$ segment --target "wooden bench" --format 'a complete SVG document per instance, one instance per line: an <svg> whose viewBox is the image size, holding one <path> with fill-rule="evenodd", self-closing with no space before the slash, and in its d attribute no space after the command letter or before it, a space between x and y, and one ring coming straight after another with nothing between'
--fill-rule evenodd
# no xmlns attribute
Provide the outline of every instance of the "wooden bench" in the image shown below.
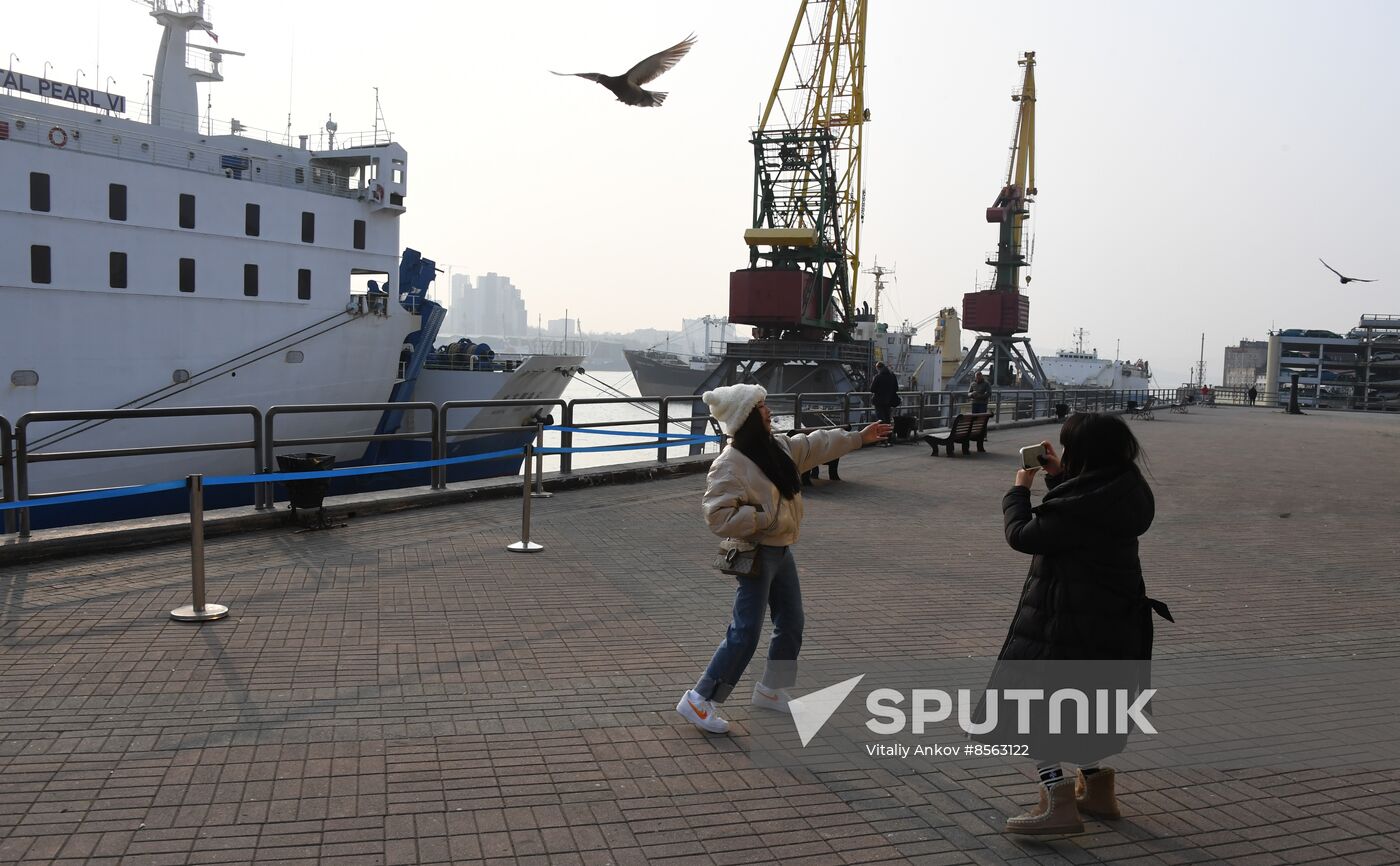
<svg viewBox="0 0 1400 866"><path fill-rule="evenodd" d="M1154 420L1153 410L1154 406L1154 399L1149 397L1140 405L1133 401L1129 401L1127 411L1128 417L1142 420Z"/></svg>
<svg viewBox="0 0 1400 866"><path fill-rule="evenodd" d="M941 437L925 434L922 438L932 449L931 456L937 456L939 447L944 446L949 457L954 456L954 444L961 444L963 454L969 454L969 443L976 442L978 452L985 452L985 442L989 420L991 416L991 413L957 414L948 433Z"/></svg>

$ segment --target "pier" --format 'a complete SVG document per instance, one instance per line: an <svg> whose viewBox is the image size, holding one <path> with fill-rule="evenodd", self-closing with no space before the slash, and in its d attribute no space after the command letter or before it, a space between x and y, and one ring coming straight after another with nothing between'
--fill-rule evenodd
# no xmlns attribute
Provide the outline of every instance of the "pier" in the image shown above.
<svg viewBox="0 0 1400 866"><path fill-rule="evenodd" d="M167 612L189 602L190 548L180 544L0 567L0 863L636 864L645 863L1395 863L1400 861L1400 769L1147 769L1119 777L1123 821L1088 821L1084 835L1040 841L1003 836L1001 822L1035 801L1030 762L944 763L868 772L770 768L754 758L747 695L758 661L725 708L734 733L706 737L672 711L708 660L727 623L733 584L710 567L716 543L699 516L704 475L677 473L648 483L574 488L534 502L532 537L545 549L525 557L505 551L520 536L519 498L473 500L353 518L345 529L300 533L280 527L206 539L207 596L231 611L225 620L197 625L171 621ZM1132 423L1146 450L1158 511L1141 549L1150 594L1170 604L1177 623L1157 623L1157 659L1270 654L1394 666L1400 657L1399 415L1195 407ZM1017 449L1055 431L1043 426L993 431L984 455L930 458L924 444L860 451L842 460L841 480L808 487L798 558L807 616L804 660L994 657L1005 635L1030 561L1003 541L1000 502L1018 466Z"/></svg>

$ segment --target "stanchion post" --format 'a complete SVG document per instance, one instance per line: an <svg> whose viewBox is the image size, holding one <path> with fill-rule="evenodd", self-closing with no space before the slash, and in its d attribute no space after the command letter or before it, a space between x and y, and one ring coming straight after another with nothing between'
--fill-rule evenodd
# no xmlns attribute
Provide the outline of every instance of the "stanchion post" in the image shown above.
<svg viewBox="0 0 1400 866"><path fill-rule="evenodd" d="M201 622L220 619L227 616L229 608L216 604L207 604L205 598L204 530L203 523L203 475L196 474L187 476L191 534L192 604L170 611L171 618L178 621Z"/></svg>
<svg viewBox="0 0 1400 866"><path fill-rule="evenodd" d="M544 454L542 452L544 445L544 427L542 422L536 422L536 436L534 450L536 455L534 488L529 496L533 498L549 498L554 495L544 490L542 484Z"/></svg>
<svg viewBox="0 0 1400 866"><path fill-rule="evenodd" d="M668 454L666 444L669 425L669 408L668 397L660 397L658 411L658 442L657 463L667 462Z"/></svg>
<svg viewBox="0 0 1400 866"><path fill-rule="evenodd" d="M527 443L524 453L524 474L522 486L522 525L521 540L507 546L507 551L519 553L537 552L543 549L542 545L530 541L531 511L531 504L532 498L530 494L532 454L533 448Z"/></svg>

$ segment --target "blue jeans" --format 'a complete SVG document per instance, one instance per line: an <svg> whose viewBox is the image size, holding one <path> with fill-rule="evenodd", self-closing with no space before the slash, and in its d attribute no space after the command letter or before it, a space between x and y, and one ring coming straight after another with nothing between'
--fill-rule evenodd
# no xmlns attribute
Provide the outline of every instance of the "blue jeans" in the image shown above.
<svg viewBox="0 0 1400 866"><path fill-rule="evenodd" d="M788 687L795 683L796 661L802 642L804 616L798 574L793 556L787 547L759 546L760 574L751 578L738 578L732 620L724 640L717 649L704 674L696 684L695 691L703 698L723 702L730 694L752 658L758 645L766 609L770 611L773 624L767 666L761 681L770 688Z"/></svg>

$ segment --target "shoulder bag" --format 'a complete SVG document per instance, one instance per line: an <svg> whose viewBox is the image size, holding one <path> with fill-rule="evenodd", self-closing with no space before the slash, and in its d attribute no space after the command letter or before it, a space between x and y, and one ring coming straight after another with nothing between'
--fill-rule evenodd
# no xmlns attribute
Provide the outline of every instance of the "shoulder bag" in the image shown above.
<svg viewBox="0 0 1400 866"><path fill-rule="evenodd" d="M743 540L728 538L721 542L719 551L713 563L715 568L723 573L739 577L756 577L760 574L759 555L759 546L755 543ZM772 520L764 532L776 525L782 505L782 497L780 496L777 510Z"/></svg>

